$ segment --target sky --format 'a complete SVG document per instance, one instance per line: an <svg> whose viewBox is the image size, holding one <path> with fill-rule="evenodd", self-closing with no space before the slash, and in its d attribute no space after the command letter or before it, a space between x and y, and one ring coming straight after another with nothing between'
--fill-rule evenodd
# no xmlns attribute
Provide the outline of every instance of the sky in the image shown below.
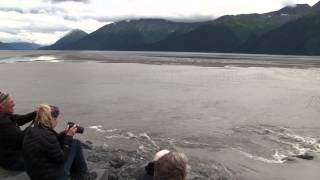
<svg viewBox="0 0 320 180"><path fill-rule="evenodd" d="M0 42L31 42L46 45L53 43L73 29L80 29L90 33L107 24L117 21L127 19L150 18L163 18L171 20L187 22L211 20L223 15L230 15L254 13L263 13L277 10L285 6L297 4L308 4L312 6L320 0L221 0L0 0Z"/></svg>

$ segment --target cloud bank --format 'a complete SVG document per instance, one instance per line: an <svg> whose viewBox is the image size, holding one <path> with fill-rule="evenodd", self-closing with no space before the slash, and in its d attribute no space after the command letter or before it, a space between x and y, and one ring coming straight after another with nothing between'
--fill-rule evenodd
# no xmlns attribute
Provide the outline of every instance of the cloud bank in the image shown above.
<svg viewBox="0 0 320 180"><path fill-rule="evenodd" d="M89 3L89 0L50 0L51 2L56 3L66 2L70 1L77 2L85 3Z"/></svg>

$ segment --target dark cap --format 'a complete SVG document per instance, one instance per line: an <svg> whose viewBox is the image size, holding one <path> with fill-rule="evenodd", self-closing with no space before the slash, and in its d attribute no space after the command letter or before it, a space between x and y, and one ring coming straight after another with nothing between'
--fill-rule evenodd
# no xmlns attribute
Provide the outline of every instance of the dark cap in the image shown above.
<svg viewBox="0 0 320 180"><path fill-rule="evenodd" d="M60 111L58 107L56 106L50 105L51 111L51 116L56 119L58 117L60 113Z"/></svg>
<svg viewBox="0 0 320 180"><path fill-rule="evenodd" d="M6 101L9 96L9 94L2 92L0 92L0 105L1 105Z"/></svg>

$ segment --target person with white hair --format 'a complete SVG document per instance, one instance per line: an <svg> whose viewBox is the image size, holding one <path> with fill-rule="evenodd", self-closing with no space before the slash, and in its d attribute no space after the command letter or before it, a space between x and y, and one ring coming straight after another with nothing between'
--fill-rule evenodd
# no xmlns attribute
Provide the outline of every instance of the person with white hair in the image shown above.
<svg viewBox="0 0 320 180"><path fill-rule="evenodd" d="M160 151L156 153L152 161L148 163L149 164L145 167L143 173L139 172L137 176L137 180L186 180L187 178L188 169L189 165L188 164L188 160L185 154L175 151L170 151L165 149Z"/></svg>
<svg viewBox="0 0 320 180"><path fill-rule="evenodd" d="M8 94L0 91L0 167L7 170L16 171L25 171L22 155L22 144L24 135L24 131L20 130L20 126L24 125L30 122L35 119L36 115L35 111L28 114L22 115L14 114L14 110L15 104L12 97Z"/></svg>

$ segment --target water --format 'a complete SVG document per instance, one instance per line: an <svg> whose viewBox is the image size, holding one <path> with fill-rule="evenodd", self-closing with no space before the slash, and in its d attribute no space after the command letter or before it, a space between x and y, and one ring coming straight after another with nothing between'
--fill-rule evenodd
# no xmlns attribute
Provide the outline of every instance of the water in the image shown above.
<svg viewBox="0 0 320 180"><path fill-rule="evenodd" d="M204 164L209 168L215 168L214 163L221 163L234 179L247 179L251 180L268 179L302 179L315 180L320 178L319 170L320 136L320 80L319 57L228 54L133 52L82 52L28 51L1 51L0 56L0 80L1 88L11 93L16 100L16 112L27 112L35 108L37 104L46 103L58 105L63 110L58 129L63 129L66 121L75 121L86 127L85 134L77 138L90 140L99 145L129 149L145 152L153 152L162 148L174 148L184 152L190 157L198 159L194 164ZM303 160L292 156L308 153L315 157L313 160Z"/></svg>

